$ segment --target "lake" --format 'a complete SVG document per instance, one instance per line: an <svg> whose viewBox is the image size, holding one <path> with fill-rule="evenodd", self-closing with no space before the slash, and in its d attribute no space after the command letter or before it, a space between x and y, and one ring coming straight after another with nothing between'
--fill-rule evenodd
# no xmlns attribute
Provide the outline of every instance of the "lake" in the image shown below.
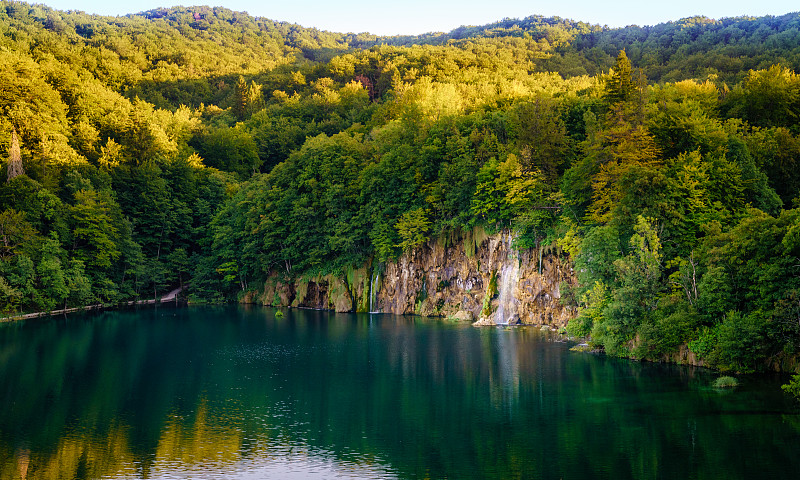
<svg viewBox="0 0 800 480"><path fill-rule="evenodd" d="M0 479L92 479L427 478L612 478L616 479L679 478L788 478L800 471L800 418L796 404L779 389L785 376L742 376L737 390L723 391L710 387L718 373L702 369L637 362L575 352L555 334L528 327L481 327L417 317L288 310L278 319L275 309L243 306L171 308L162 306L0 324Z"/></svg>

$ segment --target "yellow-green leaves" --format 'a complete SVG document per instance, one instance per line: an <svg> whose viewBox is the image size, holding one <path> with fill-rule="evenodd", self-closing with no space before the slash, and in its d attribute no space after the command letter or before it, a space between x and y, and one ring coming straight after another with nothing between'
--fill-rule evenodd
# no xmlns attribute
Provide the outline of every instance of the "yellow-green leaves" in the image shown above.
<svg viewBox="0 0 800 480"><path fill-rule="evenodd" d="M426 242L429 238L430 224L425 209L421 208L417 208L403 214L397 223L396 228L401 239L401 243L397 246L404 251L406 251L419 246Z"/></svg>
<svg viewBox="0 0 800 480"><path fill-rule="evenodd" d="M489 160L478 173L475 193L473 197L471 211L481 222L499 227L507 227L513 218L527 214L544 202L545 196L542 176L538 170L523 170L517 156L509 153L504 161L499 162L495 159Z"/></svg>

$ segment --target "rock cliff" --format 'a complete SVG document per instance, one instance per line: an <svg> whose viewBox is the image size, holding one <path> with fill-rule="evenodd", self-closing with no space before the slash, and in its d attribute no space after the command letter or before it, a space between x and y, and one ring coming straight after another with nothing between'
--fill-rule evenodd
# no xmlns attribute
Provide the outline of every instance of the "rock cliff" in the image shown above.
<svg viewBox="0 0 800 480"><path fill-rule="evenodd" d="M339 312L376 312L450 317L485 324L534 324L563 326L576 314L575 309L560 304L560 287L563 282L574 284L575 278L571 265L560 256L535 250L518 251L512 248L513 239L509 232L488 236L480 228L464 235L431 241L391 262L367 265L359 269L350 269L339 275L327 275L283 281L276 276L270 277L263 291L249 298L269 305L329 309Z"/></svg>

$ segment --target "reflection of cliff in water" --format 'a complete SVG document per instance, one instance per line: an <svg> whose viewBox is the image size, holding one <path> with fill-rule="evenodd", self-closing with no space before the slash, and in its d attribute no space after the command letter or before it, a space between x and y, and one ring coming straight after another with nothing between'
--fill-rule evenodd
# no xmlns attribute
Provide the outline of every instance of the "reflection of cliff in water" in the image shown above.
<svg viewBox="0 0 800 480"><path fill-rule="evenodd" d="M645 365L565 352L568 345L541 341L543 333L531 328L478 328L435 320L384 315L335 315L324 312L290 310L279 320L270 309L193 308L114 312L0 326L0 399L7 408L0 413L0 478L160 478L171 470L198 477L209 472L235 477L238 472L277 476L286 471L373 478L407 477L508 478L534 471L544 477L578 477L601 471L623 478L654 476L647 468L656 458L667 476L698 476L725 470L724 463L696 459L723 458L746 447L756 458L783 459L782 469L798 467L791 440L799 431L775 416L720 417L721 410L753 409L753 404L769 404L780 410L768 393L725 396L695 387L710 381L704 372L661 365ZM733 463L731 478L741 478L754 469Z"/></svg>

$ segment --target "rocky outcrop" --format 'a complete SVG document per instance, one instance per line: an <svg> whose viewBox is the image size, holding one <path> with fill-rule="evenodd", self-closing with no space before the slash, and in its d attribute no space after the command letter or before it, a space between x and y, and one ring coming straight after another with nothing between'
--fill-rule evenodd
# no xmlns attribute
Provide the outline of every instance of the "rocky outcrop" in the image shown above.
<svg viewBox="0 0 800 480"><path fill-rule="evenodd" d="M508 233L487 236L480 228L463 235L441 238L408 252L395 261L348 270L339 275L328 275L284 281L274 276L267 281L263 292L256 296L263 304L336 310L337 312L370 311L399 314L416 314L424 316L441 316L484 324L534 324L562 326L576 314L575 309L560 304L560 287L563 282L574 284L575 277L570 264L558 255L537 250L516 251L513 247L513 237Z"/></svg>
<svg viewBox="0 0 800 480"><path fill-rule="evenodd" d="M449 245L445 242L431 242L402 256L399 260L386 264L382 276L382 288L377 292L375 304L380 311L401 314L415 313L426 316L442 316L474 320L484 324L530 324L563 325L576 314L573 309L559 304L561 282L575 283L572 267L557 255L539 255L538 251L531 250L517 251L512 248L513 240L510 234L484 235L479 231Z"/></svg>
<svg viewBox="0 0 800 480"><path fill-rule="evenodd" d="M286 306L328 310L334 310L338 312L350 312L356 310L350 288L346 281L335 275L322 275L311 277L302 277L292 281L287 281L274 274L266 280L263 292L256 292L243 298L246 303L259 303L272 306Z"/></svg>

